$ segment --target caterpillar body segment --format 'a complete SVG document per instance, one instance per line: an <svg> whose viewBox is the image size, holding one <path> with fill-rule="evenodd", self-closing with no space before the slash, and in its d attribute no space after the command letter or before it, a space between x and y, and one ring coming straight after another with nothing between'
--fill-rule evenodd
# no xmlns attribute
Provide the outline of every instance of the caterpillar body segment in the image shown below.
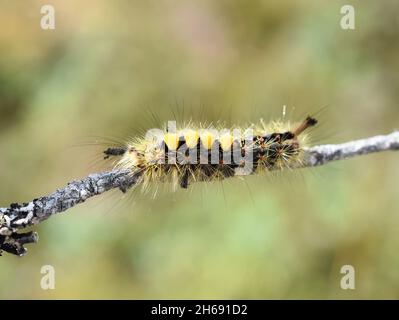
<svg viewBox="0 0 399 320"><path fill-rule="evenodd" d="M317 124L317 120L309 116L292 130L290 124L277 121L267 125L261 120L260 125L252 125L246 130L239 129L234 131L224 129L220 130L205 128L198 129L191 126L172 131L164 130L156 137L137 138L124 146L105 150L105 158L112 156L122 156L116 164L116 168L128 170L135 175L139 175L145 189L152 183L171 182L175 189L179 185L183 188L187 188L192 182L220 180L230 176L251 174L258 171L266 171L279 170L300 165L303 158L303 148L307 146L308 136L304 131Z"/></svg>

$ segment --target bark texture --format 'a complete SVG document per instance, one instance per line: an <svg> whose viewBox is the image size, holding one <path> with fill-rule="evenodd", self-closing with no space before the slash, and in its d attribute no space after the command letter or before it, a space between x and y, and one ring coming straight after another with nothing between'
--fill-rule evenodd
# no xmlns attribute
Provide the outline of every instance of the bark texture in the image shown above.
<svg viewBox="0 0 399 320"><path fill-rule="evenodd" d="M18 233L18 230L40 223L53 215L67 210L91 197L101 194L109 190L117 188L124 192L139 181L139 176L132 176L129 171L115 170L105 172L92 174L83 179L70 182L63 188L57 190L49 195L38 198L24 204L12 203L8 207L0 208L0 256L3 251L20 256L24 255L27 251L24 245L28 243L33 243L38 241L38 235L31 231ZM394 132L388 135L382 135L359 140L352 141L340 144L321 145L309 148L305 150L305 159L301 167L312 167L326 164L332 161L340 160L350 158L356 156L390 150L399 150L399 132Z"/></svg>

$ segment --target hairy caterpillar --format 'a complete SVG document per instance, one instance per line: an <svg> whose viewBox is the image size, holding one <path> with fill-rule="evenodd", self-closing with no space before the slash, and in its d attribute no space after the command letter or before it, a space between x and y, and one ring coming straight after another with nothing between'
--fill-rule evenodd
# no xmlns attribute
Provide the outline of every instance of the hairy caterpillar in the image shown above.
<svg viewBox="0 0 399 320"><path fill-rule="evenodd" d="M139 137L127 142L124 146L109 148L104 151L105 158L112 156L121 156L120 160L115 164L116 168L128 170L134 175L139 175L145 189L150 183L165 182L171 182L175 189L179 185L183 188L187 188L193 182L218 180L237 175L247 175L259 171L268 171L294 167L300 165L303 158L303 148L307 146L308 136L304 131L308 128L315 126L318 121L314 118L309 116L291 129L291 124L280 121L276 121L266 124L262 120L256 125L251 125L245 130L240 128L231 130L216 128L211 125L204 125L194 126L190 123L182 128L176 128L175 122L169 122L167 127L163 130L155 129L149 130L145 137Z"/></svg>

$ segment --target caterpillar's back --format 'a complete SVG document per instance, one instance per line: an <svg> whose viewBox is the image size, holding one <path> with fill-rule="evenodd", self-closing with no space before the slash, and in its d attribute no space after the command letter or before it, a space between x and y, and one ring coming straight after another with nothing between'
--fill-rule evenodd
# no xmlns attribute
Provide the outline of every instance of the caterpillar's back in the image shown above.
<svg viewBox="0 0 399 320"><path fill-rule="evenodd" d="M122 146L105 150L106 157L113 156L122 156L117 163L115 167L130 171L132 175L137 175L145 188L153 183L172 182L175 189L178 185L186 189L192 182L218 180L237 175L246 175L261 171L269 171L300 166L304 155L303 149L307 146L308 136L304 131L308 128L317 124L317 120L309 116L303 121L292 128L289 122L276 121L267 125L261 120L259 124L250 126L246 129L238 128L229 130L206 125L193 126L191 123L181 128L176 128L175 123L170 124L163 130L155 129L149 130L145 137L136 137Z"/></svg>

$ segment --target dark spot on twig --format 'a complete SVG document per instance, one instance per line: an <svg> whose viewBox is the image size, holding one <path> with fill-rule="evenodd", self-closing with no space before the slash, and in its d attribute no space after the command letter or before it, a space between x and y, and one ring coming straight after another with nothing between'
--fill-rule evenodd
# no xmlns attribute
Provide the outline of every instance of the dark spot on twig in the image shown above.
<svg viewBox="0 0 399 320"><path fill-rule="evenodd" d="M11 203L10 206L11 209L19 209L20 207L21 206L17 203Z"/></svg>

